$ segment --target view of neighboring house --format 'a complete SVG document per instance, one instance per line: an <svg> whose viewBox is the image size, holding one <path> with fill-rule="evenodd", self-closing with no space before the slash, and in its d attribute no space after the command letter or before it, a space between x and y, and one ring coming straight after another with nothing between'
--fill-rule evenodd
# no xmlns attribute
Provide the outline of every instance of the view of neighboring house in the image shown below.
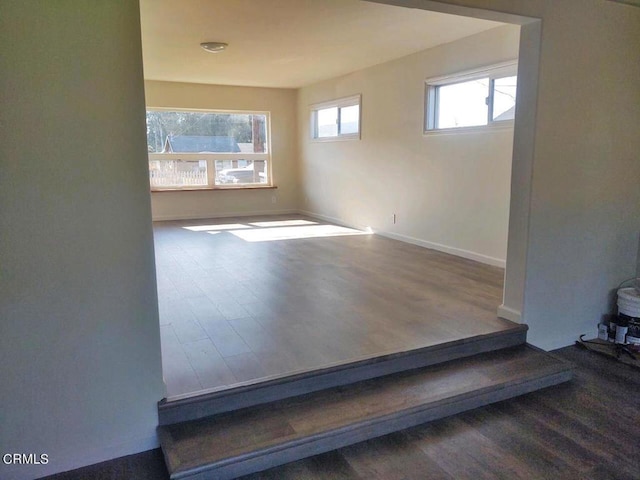
<svg viewBox="0 0 640 480"><path fill-rule="evenodd" d="M181 158L173 158L167 159L157 156L149 160L150 180L151 187L159 189L166 188L202 188L208 186L207 159ZM253 153L254 143L238 144L234 137L226 136L182 135L168 135L161 154L172 154ZM215 185L261 184L267 182L266 161L241 158L236 159L217 159L213 161L215 172Z"/></svg>
<svg viewBox="0 0 640 480"><path fill-rule="evenodd" d="M221 152L225 153L240 152L240 147L233 137L223 136L208 136L168 135L166 139L162 153L204 153Z"/></svg>

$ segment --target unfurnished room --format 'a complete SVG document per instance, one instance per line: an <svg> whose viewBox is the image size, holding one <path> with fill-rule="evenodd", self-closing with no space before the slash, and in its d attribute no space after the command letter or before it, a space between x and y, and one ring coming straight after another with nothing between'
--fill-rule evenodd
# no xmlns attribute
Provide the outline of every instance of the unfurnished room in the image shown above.
<svg viewBox="0 0 640 480"><path fill-rule="evenodd" d="M519 26L363 2L284 2L278 8L265 2L180 3L142 3L142 32L146 82L148 144L156 250L164 378L170 399L200 391L383 356L521 328L495 316L501 301L505 265L519 33ZM201 31L214 31L229 42L221 52L197 48ZM285 9L291 32L273 30ZM425 105L425 96L437 94L437 105ZM209 78L232 85L203 84Z"/></svg>
<svg viewBox="0 0 640 480"><path fill-rule="evenodd" d="M2 364L0 403L0 477L10 479L139 479L637 478L640 335L640 146L635 125L640 121L640 9L634 0L517 0L114 0L6 1L0 3L2 87L1 124L11 126L0 145L0 232L0 357Z"/></svg>

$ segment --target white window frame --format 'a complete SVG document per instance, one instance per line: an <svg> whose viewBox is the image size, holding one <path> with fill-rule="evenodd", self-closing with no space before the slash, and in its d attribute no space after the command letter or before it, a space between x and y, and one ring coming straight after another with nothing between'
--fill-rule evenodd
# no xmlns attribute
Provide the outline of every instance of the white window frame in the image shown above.
<svg viewBox="0 0 640 480"><path fill-rule="evenodd" d="M467 133L483 131L489 131L502 128L513 128L514 120L505 120L497 121L493 120L493 80L517 75L518 65L517 59L509 61L480 68L443 76L430 78L425 81L425 109L423 130L425 135L449 133ZM489 78L490 84L488 95L487 124L474 126L439 128L435 125L438 115L438 109L437 92L439 87L475 80L481 78Z"/></svg>
<svg viewBox="0 0 640 480"><path fill-rule="evenodd" d="M265 123L266 133L265 137L266 145L266 153L177 153L148 153L149 162L157 160L162 161L175 160L194 161L205 160L207 164L207 185L174 186L162 187L151 187L151 191L155 192L172 191L215 190L234 190L268 188L274 188L272 172L272 165L271 152L272 148L271 139L271 123L270 112L254 110L249 111L243 110L196 109L180 108L157 107L147 106L146 110L157 111L232 114L249 114L262 115L266 117ZM215 164L216 160L239 160L266 161L267 179L266 183L216 185L216 175Z"/></svg>
<svg viewBox="0 0 640 480"><path fill-rule="evenodd" d="M314 104L310 106L310 126L311 140L315 142L321 142L347 140L357 140L361 139L362 123L362 104L361 94L350 96ZM338 108L338 134L334 136L318 137L318 123L317 121L318 111L331 108ZM358 107L358 132L345 134L340 132L340 109L357 105Z"/></svg>

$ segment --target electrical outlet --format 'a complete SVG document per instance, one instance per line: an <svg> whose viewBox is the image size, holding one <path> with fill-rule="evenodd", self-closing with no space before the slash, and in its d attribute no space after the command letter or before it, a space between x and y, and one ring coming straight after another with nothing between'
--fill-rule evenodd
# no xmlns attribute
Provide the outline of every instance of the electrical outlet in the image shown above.
<svg viewBox="0 0 640 480"><path fill-rule="evenodd" d="M397 217L395 213L394 213L392 217L393 223L395 225L397 221Z"/></svg>

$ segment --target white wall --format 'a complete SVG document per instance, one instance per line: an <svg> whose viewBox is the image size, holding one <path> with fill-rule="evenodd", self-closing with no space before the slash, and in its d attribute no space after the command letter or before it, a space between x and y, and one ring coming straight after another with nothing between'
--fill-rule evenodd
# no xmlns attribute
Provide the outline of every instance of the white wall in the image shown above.
<svg viewBox="0 0 640 480"><path fill-rule="evenodd" d="M424 83L426 79L516 59L518 54L519 27L510 25L488 31L393 61L301 89L298 98L299 142L303 190L302 210L346 223L372 227L376 231L398 238L503 267L506 257L513 128L487 129L476 133L423 134L424 104ZM312 142L309 131L309 105L354 94L362 94L362 116L361 141ZM395 212L396 224L392 220Z"/></svg>
<svg viewBox="0 0 640 480"><path fill-rule="evenodd" d="M439 0L379 0L383 3L434 9L450 13L477 14L489 19L503 19L489 11L540 18L542 22L537 90L529 93L537 97L536 113L529 171L518 178L527 196L517 200L524 220L510 226L509 241L518 241L525 255L507 263L507 279L512 268L526 273L523 279L513 279L523 295L522 318L530 327L528 340L547 349L570 344L582 333L595 334L595 327L602 315L612 311L612 292L621 280L634 276L640 218L640 136L638 132L640 115L640 8L602 0ZM516 122L514 142L530 134L531 125ZM536 61L531 54L527 61Z"/></svg>
<svg viewBox="0 0 640 480"><path fill-rule="evenodd" d="M0 438L0 453L49 454L49 464L38 466L9 466L0 461L0 479L29 479L156 447L155 428L157 424L156 402L163 396L147 165L138 3L126 1L1 1L0 6L0 44L4 46L0 61L0 123L3 132L0 144Z"/></svg>
<svg viewBox="0 0 640 480"><path fill-rule="evenodd" d="M287 213L298 209L298 193L296 151L296 91L291 89L257 88L150 81L145 81L146 100L148 107L243 110L269 111L271 120L272 178L277 189L227 190L179 192L152 192L152 208L154 220L190 218L205 218L238 215Z"/></svg>

